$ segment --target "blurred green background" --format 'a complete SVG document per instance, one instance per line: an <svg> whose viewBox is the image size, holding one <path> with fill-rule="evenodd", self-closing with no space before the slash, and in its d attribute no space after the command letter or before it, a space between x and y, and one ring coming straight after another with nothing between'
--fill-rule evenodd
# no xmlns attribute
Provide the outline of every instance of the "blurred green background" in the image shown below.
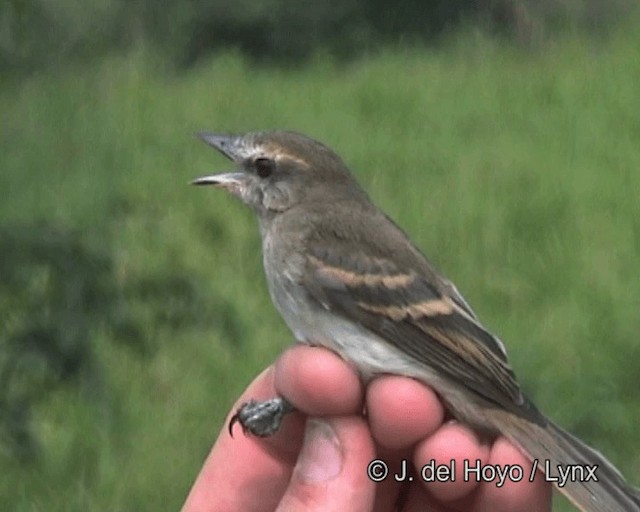
<svg viewBox="0 0 640 512"><path fill-rule="evenodd" d="M640 276L640 19L632 1L499 0L442 2L355 0L319 3L276 0L227 2L198 0L161 2L5 0L0 11L0 509L13 511L178 510L235 397L260 369L272 362L292 338L269 301L263 277L258 234L250 211L223 194L187 186L189 179L230 165L191 135L202 129L237 132L280 128L305 132L337 149L372 196L462 290L486 324L504 339L523 387L550 416L609 455L634 484L639 485Z"/></svg>

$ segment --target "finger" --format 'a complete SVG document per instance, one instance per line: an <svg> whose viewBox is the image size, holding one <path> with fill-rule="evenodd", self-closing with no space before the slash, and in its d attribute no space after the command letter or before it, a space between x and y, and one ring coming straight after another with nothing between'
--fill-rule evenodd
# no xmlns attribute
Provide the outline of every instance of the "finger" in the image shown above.
<svg viewBox="0 0 640 512"><path fill-rule="evenodd" d="M376 378L367 386L366 395L367 414L374 438L380 445L392 449L398 449L410 446L430 435L442 424L444 413L443 407L437 396L431 389L412 379L403 377L389 375Z"/></svg>
<svg viewBox="0 0 640 512"><path fill-rule="evenodd" d="M495 483L484 483L478 489L474 502L473 510L485 510L490 509L497 512L505 511L514 512L547 512L551 510L552 487L546 483L542 474L538 471L533 482L529 481L532 465L530 461L505 438L498 438L493 445L489 459L489 464L503 469L509 467L516 468L516 472L511 471L502 486L498 487ZM522 480L517 477L518 468L522 469Z"/></svg>
<svg viewBox="0 0 640 512"><path fill-rule="evenodd" d="M281 498L287 485L301 445L304 433L304 418L299 414L288 415L279 431L271 437L263 439L244 435L240 429L236 429L235 436L231 437L227 429L230 419L239 405L250 399L262 400L276 396L272 366L255 379L232 409L223 426L222 430L188 496L183 508L183 512L201 512L224 510L229 512L274 510Z"/></svg>
<svg viewBox="0 0 640 512"><path fill-rule="evenodd" d="M475 433L467 427L455 422L450 422L444 425L428 438L417 445L414 456L414 462L418 470L419 479L436 499L442 502L450 502L461 499L474 491L478 484L474 479L465 478L464 468L466 463L474 463L478 460L485 464L489 457L489 448L486 444L482 443Z"/></svg>
<svg viewBox="0 0 640 512"><path fill-rule="evenodd" d="M304 444L297 464L292 475L290 483L277 510L290 512L337 511L370 512L374 502L375 484L367 478L366 467L374 456L374 446L365 421L357 416L326 419L312 419L308 421Z"/></svg>
<svg viewBox="0 0 640 512"><path fill-rule="evenodd" d="M298 409L311 416L328 416L356 414L362 410L362 386L356 373L345 361L331 351L318 347L295 345L283 354L276 363L275 378L275 386L279 394L284 397Z"/></svg>

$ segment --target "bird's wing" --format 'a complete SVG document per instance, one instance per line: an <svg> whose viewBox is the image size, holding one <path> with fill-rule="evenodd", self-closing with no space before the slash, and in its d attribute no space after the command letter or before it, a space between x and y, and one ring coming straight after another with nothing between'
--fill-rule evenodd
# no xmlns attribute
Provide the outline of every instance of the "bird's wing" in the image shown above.
<svg viewBox="0 0 640 512"><path fill-rule="evenodd" d="M304 285L314 299L324 307L363 326L380 337L388 340L419 363L434 369L454 382L461 384L486 401L531 419L538 419L534 411L529 411L528 402L521 392L500 341L481 326L466 302L451 284L452 296L447 294L447 280L434 285L429 278L412 269L403 269L389 257L373 256L363 253L361 244L342 244L334 239L330 245L324 239L310 244L307 249L307 268Z"/></svg>

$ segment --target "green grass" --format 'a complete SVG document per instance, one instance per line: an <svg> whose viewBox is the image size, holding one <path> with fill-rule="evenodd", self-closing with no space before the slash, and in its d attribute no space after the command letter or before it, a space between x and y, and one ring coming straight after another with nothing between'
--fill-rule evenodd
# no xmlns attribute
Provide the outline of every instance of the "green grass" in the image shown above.
<svg viewBox="0 0 640 512"><path fill-rule="evenodd" d="M249 211L222 194L186 186L189 179L230 165L191 136L199 130L242 131L279 128L303 131L333 146L346 160L375 201L403 226L439 267L458 284L487 325L504 339L521 382L545 412L607 453L636 484L640 484L638 376L640 372L640 120L640 61L639 30L630 29L604 43L575 38L555 42L535 53L518 52L475 34L454 37L437 49L397 49L344 66L320 58L302 69L286 71L251 66L234 54L220 56L182 76L164 73L145 52L105 61L90 68L64 70L18 83L5 81L0 93L3 121L0 127L0 222L13 223L47 220L74 228L114 254L114 279L123 282L137 277L185 275L213 307L203 312L212 315L224 303L240 330L233 340L221 321L177 329L149 322L145 329L152 349L146 358L113 341L110 331L98 325L91 343L104 367L111 412L105 419L75 385L60 386L37 405L33 425L43 444L43 457L36 465L21 465L0 452L0 501L8 511L167 510L178 509L232 402L250 379L291 341L289 333L271 305L264 285L257 230ZM171 308L172 296L154 297L154 309ZM150 313L141 299L131 305L142 315Z"/></svg>

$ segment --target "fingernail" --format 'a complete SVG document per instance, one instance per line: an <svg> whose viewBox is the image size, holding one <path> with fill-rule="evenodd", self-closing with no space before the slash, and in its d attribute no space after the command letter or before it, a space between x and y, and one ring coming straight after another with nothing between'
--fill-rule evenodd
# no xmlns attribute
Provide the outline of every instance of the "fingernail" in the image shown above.
<svg viewBox="0 0 640 512"><path fill-rule="evenodd" d="M315 418L308 419L306 429L303 446L295 470L300 478L310 483L319 483L328 481L340 474L343 462L342 447L339 439L330 423L324 420Z"/></svg>

